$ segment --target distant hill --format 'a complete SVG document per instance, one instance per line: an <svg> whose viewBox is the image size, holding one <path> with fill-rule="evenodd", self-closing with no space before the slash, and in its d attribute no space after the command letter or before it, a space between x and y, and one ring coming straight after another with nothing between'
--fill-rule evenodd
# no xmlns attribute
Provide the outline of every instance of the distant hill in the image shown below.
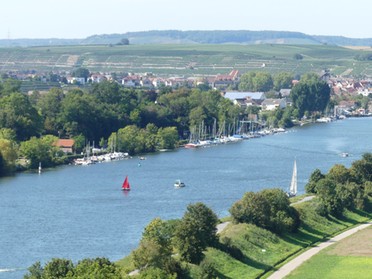
<svg viewBox="0 0 372 279"><path fill-rule="evenodd" d="M4 39L0 40L0 46L13 47L39 46L74 45L113 45L117 44L124 38L129 39L130 44L287 44L302 45L307 44L314 45L325 44L343 46L372 46L372 38L363 39L342 37L343 36L326 36L308 35L300 32L278 31L258 31L238 30L194 31L164 30L166 31L152 30L154 31L129 32L121 34L103 34L90 36L84 39L60 39L56 38L48 39Z"/></svg>

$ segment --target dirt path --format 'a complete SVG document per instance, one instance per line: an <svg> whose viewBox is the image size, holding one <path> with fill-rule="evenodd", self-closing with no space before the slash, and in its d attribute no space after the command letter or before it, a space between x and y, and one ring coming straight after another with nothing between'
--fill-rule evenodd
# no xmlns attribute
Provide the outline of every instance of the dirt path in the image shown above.
<svg viewBox="0 0 372 279"><path fill-rule="evenodd" d="M291 272L298 267L304 262L325 248L355 233L360 230L364 229L372 224L372 222L368 222L370 223L363 224L346 231L312 248L311 248L281 267L270 276L269 275L268 279L280 279L285 277Z"/></svg>

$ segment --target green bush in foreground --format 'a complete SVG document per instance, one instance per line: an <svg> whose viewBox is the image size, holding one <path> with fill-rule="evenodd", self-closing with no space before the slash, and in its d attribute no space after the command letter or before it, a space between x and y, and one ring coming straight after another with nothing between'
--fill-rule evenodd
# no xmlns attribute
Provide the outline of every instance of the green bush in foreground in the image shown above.
<svg viewBox="0 0 372 279"><path fill-rule="evenodd" d="M290 207L290 202L286 193L280 189L267 189L256 193L252 192L246 193L241 200L237 201L230 209L230 212L235 222L247 223L251 223L263 228L270 230L277 233L281 233L289 231L295 231L299 225L299 218L297 213L293 207Z"/></svg>

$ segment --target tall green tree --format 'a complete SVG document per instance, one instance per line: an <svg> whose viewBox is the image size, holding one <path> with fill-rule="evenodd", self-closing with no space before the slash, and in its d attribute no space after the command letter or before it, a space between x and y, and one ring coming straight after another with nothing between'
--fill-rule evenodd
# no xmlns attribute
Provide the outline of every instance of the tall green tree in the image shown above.
<svg viewBox="0 0 372 279"><path fill-rule="evenodd" d="M326 82L320 80L317 76L311 75L306 75L301 78L299 83L295 85L291 91L290 96L293 102L294 107L298 110L300 118L307 112L311 113L318 112L323 112L327 106L330 99L330 88Z"/></svg>
<svg viewBox="0 0 372 279"><path fill-rule="evenodd" d="M178 250L182 259L192 263L199 264L203 257L203 251L209 246L217 244L216 227L218 220L217 216L212 210L202 203L200 203L190 204L180 223L177 227L175 235Z"/></svg>
<svg viewBox="0 0 372 279"><path fill-rule="evenodd" d="M30 140L21 142L20 153L28 159L30 168L36 169L41 162L43 166L48 167L55 165L58 160L56 156L62 156L63 155L59 149L55 144L58 138L54 136L50 135L46 135L41 138L32 137Z"/></svg>
<svg viewBox="0 0 372 279"><path fill-rule="evenodd" d="M286 72L281 72L274 76L273 81L273 85L275 90L279 91L281 89L288 89L292 87L293 74Z"/></svg>
<svg viewBox="0 0 372 279"><path fill-rule="evenodd" d="M11 94L0 99L0 128L8 128L14 130L17 136L17 140L26 140L33 136L37 136L41 134L42 128L42 119L35 108L31 104L27 96L23 94L19 93L11 93Z"/></svg>
<svg viewBox="0 0 372 279"><path fill-rule="evenodd" d="M40 96L37 102L37 106L43 118L44 123L44 127L45 133L50 134L58 135L58 132L61 131L63 126L60 121L59 117L61 110L62 105L62 101L64 97L64 94L62 90L57 88L51 88L47 93Z"/></svg>
<svg viewBox="0 0 372 279"><path fill-rule="evenodd" d="M278 233L289 231L295 231L299 225L299 220L298 215L294 209L290 205L289 198L283 190L279 189L267 189L256 193L252 192L246 193L241 200L237 201L230 209L230 212L235 222L251 223L263 228L265 228Z"/></svg>
<svg viewBox="0 0 372 279"><path fill-rule="evenodd" d="M243 74L240 79L240 82L238 87L240 91L255 91L266 92L270 91L273 87L273 80L271 74L266 72L250 72Z"/></svg>

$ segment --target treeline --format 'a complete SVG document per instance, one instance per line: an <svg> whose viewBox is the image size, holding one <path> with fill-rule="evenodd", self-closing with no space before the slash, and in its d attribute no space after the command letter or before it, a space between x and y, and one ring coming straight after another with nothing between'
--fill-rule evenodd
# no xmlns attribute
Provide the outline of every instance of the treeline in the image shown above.
<svg viewBox="0 0 372 279"><path fill-rule="evenodd" d="M293 106L288 106L285 110L267 111L261 112L260 106L250 106L246 108L234 105L231 101L224 98L220 91L210 89L207 84L201 84L194 88L182 87L174 89L163 87L156 91L145 89L129 89L121 87L118 83L108 81L93 85L85 89L77 88L65 92L60 88L53 88L45 93L34 92L29 95L20 93L20 82L10 79L3 80L0 87L0 176L15 170L17 157L25 157L25 167L36 168L40 161L45 168L65 162L66 156L57 149L54 143L60 138L75 139L75 153L81 153L88 143L105 148L109 146L117 151L127 152L131 154L151 152L161 149L171 149L177 147L179 141L188 138L191 132L204 136L215 137L222 134L229 135L238 129L237 124L240 120L249 119L250 115L255 115L270 128L279 127L287 128L293 126L292 119L300 119L303 115L310 117L323 112L329 103L330 95L330 88L313 73L302 76L299 83L292 88L291 95ZM242 91L265 91L268 96L279 97L274 92L280 88L290 88L293 77L288 73L281 73L273 77L266 72L250 72L243 75L238 86Z"/></svg>
<svg viewBox="0 0 372 279"><path fill-rule="evenodd" d="M20 82L8 79L0 83L0 176L14 170L16 165L16 158L25 157L30 167L35 167L40 162L46 167L63 161L62 155L50 142L55 141L59 138L71 138L75 140L75 149L79 154L88 143L103 147L114 144L117 151L134 153L149 152L164 148L175 148L179 140L187 137L191 128L204 123L205 127L211 127L216 121L216 125L231 125L238 119L240 111L233 103L223 98L218 91L211 90L207 87L195 88L181 88L173 90L165 87L158 91L142 89L125 89L115 82L105 82L97 84L86 90L78 88L65 92L61 89L54 88L45 93L34 92L30 95L20 93ZM58 158L54 158L56 153Z"/></svg>
<svg viewBox="0 0 372 279"><path fill-rule="evenodd" d="M203 203L199 202L188 206L184 215L181 219L165 221L157 217L147 225L144 231L138 247L125 260L129 266L138 270L137 278L216 278L221 276L218 266L205 257L206 250L212 247L229 255L234 259L248 264L244 248L237 242L225 236L220 238L216 228L218 221L217 215ZM336 165L326 174L322 174L318 169L314 171L306 187L307 191L317 196L314 200L316 212L321 216L332 218L342 216L345 210L364 210L371 212L368 201L372 198L372 153L365 153L361 160L355 161L350 169L340 165ZM291 204L287 195L282 189L266 189L259 192L247 192L242 199L234 203L230 209L232 220L234 224L244 223L253 225L263 229L254 230L263 237L275 238L288 236L296 239L296 234L307 214L303 215ZM122 268L106 259L85 259L74 265L70 260L60 259L53 259L42 267L39 261L29 268L29 273L24 277L29 279L40 278L88 278L92 276L96 278L127 278L128 270ZM247 242L258 241L256 236L250 236L247 231L243 237ZM264 240L260 239L261 246Z"/></svg>
<svg viewBox="0 0 372 279"><path fill-rule="evenodd" d="M316 194L319 198L320 202L317 208L318 213L323 216L327 215L340 216L345 209L355 210L354 209L364 210L367 204L368 196L372 196L372 153L367 153L362 156L362 159L353 162L350 168L338 164L332 167L327 174L322 174L320 170L316 169L310 176L309 182L306 186L306 192Z"/></svg>

